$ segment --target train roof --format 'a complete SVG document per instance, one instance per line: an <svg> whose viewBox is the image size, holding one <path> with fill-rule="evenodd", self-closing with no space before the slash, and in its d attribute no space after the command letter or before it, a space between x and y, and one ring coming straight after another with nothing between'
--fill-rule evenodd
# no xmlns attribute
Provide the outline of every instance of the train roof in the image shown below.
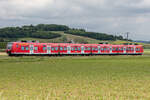
<svg viewBox="0 0 150 100"><path fill-rule="evenodd" d="M45 43L33 42L29 41L29 42L18 41L16 42L10 42L13 43L26 44L35 44L40 45L38 44L43 45L61 45L59 44L64 45L78 45L83 46L81 45L88 46L92 46L90 45L95 46L99 46L97 45L104 46L116 46L114 47L119 46L130 46L128 47L132 46L130 47L135 46L143 46L141 45L133 45L135 44L130 45L120 44L121 45L111 44L80 44L76 43L78 44L72 43Z"/></svg>

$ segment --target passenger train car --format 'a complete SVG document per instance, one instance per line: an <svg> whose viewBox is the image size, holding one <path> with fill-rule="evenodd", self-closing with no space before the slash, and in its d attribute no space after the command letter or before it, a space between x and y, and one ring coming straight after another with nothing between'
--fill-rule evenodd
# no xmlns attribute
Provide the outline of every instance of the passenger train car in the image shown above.
<svg viewBox="0 0 150 100"><path fill-rule="evenodd" d="M8 43L6 51L7 52L9 56L18 55L142 55L143 53L143 49L142 45L121 45L103 44L81 44L63 43L47 43L29 42L12 42Z"/></svg>

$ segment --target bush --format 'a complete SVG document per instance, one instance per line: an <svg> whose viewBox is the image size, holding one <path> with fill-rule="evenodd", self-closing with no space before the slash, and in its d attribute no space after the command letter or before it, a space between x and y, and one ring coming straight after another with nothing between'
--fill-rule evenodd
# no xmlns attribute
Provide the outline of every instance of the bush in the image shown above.
<svg viewBox="0 0 150 100"><path fill-rule="evenodd" d="M40 32L32 33L31 37L36 38L49 39L60 37L61 35L56 33L48 32L41 32L43 31Z"/></svg>
<svg viewBox="0 0 150 100"><path fill-rule="evenodd" d="M7 43L8 42L0 42L0 49L6 49Z"/></svg>

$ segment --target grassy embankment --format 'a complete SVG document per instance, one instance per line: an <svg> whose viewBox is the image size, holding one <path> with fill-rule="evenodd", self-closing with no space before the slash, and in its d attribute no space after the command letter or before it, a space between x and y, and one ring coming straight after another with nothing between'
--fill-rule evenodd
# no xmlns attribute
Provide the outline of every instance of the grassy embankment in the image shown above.
<svg viewBox="0 0 150 100"><path fill-rule="evenodd" d="M150 90L150 57L145 55L141 56L95 56L89 57L91 56L79 57L81 56L73 57L9 57L5 55L1 55L0 58L0 100L59 100L116 100L150 100L150 94L149 96Z"/></svg>

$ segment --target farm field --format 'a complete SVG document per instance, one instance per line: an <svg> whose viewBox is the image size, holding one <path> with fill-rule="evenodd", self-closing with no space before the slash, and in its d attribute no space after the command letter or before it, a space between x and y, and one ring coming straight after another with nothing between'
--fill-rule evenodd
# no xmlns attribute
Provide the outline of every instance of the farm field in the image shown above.
<svg viewBox="0 0 150 100"><path fill-rule="evenodd" d="M149 100L150 98L150 94L149 96L150 90L150 56L146 56L149 54L149 50L146 50L146 55L138 56L81 56L53 57L9 57L2 53L0 56L0 100Z"/></svg>

